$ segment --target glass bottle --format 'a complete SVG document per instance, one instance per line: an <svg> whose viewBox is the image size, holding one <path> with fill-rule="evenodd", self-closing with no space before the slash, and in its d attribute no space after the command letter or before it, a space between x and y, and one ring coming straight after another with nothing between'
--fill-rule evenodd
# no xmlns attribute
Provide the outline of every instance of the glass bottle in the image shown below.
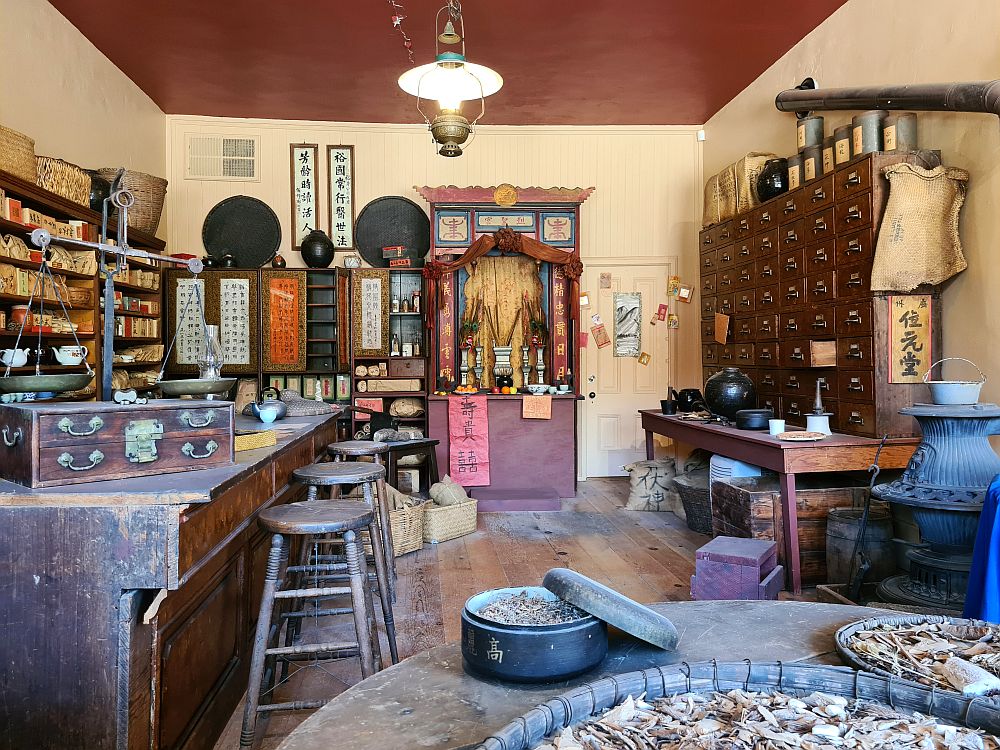
<svg viewBox="0 0 1000 750"><path fill-rule="evenodd" d="M397 335L393 333L391 340L390 356L398 356L400 352L399 347L399 340Z"/></svg>
<svg viewBox="0 0 1000 750"><path fill-rule="evenodd" d="M202 344L197 361L200 378L216 380L221 377L221 370L224 363L224 353L220 339L220 328L216 325L206 325L203 330L204 335Z"/></svg>
<svg viewBox="0 0 1000 750"><path fill-rule="evenodd" d="M421 313L420 301L421 303L421 294L419 290L415 290L412 294L412 311L415 313Z"/></svg>
<svg viewBox="0 0 1000 750"><path fill-rule="evenodd" d="M394 294L391 301L391 312L396 313L400 312L400 301L398 295Z"/></svg>

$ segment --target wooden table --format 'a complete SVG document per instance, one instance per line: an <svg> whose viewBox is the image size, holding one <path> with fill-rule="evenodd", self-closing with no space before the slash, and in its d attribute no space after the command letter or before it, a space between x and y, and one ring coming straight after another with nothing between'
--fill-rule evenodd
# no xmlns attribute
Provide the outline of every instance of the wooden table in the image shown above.
<svg viewBox="0 0 1000 750"><path fill-rule="evenodd" d="M579 684L609 675L667 664L718 660L737 661L746 658L753 660L840 664L834 645L834 632L845 624L887 612L864 607L796 602L754 601L656 603L652 607L675 623L681 638L676 652L665 652L611 630L608 656L596 669L573 680L542 685L520 685L480 679L463 673L459 643L452 643L424 651L357 684L325 705L298 727L282 743L278 750L326 750L332 747L348 747L354 750L384 750L401 747L430 749L469 748L532 707Z"/></svg>
<svg viewBox="0 0 1000 750"><path fill-rule="evenodd" d="M790 587L795 594L801 593L801 582L795 476L802 473L865 471L872 465L881 440L836 434L817 442L801 443L779 441L765 432L748 431L720 425L684 420L676 416L668 416L654 410L640 410L642 426L645 431L647 459L654 456L653 434L659 434L688 445L768 469L778 473L781 493L784 540L784 560L789 571ZM916 438L895 438L887 441L878 460L881 469L904 469L920 440Z"/></svg>

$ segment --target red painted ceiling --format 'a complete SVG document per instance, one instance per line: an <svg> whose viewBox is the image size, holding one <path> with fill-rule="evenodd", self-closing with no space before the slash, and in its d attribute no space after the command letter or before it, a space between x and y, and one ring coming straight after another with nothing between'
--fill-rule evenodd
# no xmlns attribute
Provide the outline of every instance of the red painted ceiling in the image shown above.
<svg viewBox="0 0 1000 750"><path fill-rule="evenodd" d="M505 79L504 89L488 100L485 124L701 124L847 0L634 0L630 3L601 0L467 0L464 4L468 59L495 68ZM392 29L390 4L381 0L51 0L52 4L167 113L311 120L404 123L417 121L413 98L398 89L396 77L410 66L399 34ZM434 15L444 0L396 0L405 7L403 27L411 37L417 65L433 60Z"/></svg>

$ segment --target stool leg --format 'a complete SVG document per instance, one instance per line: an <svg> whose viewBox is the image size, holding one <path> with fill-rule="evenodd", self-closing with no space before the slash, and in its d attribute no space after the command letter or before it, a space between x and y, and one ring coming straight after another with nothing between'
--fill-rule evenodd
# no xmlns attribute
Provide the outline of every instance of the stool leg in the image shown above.
<svg viewBox="0 0 1000 750"><path fill-rule="evenodd" d="M374 522L369 525L369 535L372 541L373 554L379 591L379 596L390 654L392 664L398 663L398 656L391 593L391 576L386 563L386 557L381 536ZM365 487L366 501L372 492L371 484L367 483Z"/></svg>
<svg viewBox="0 0 1000 750"><path fill-rule="evenodd" d="M240 748L253 748L257 726L257 710L260 703L260 693L264 675L265 657L275 602L275 594L280 583L279 574L283 562L283 558L287 553L284 538L279 534L272 535L272 545L269 554L263 591L254 642L250 671L250 675L240 741Z"/></svg>
<svg viewBox="0 0 1000 750"><path fill-rule="evenodd" d="M370 606L366 605L367 576L364 570L363 558L359 559L358 539L356 534L352 529L344 532L344 540L350 583L353 613L363 679L374 674L375 668L371 637L371 629L369 619Z"/></svg>
<svg viewBox="0 0 1000 750"><path fill-rule="evenodd" d="M375 497L379 528L382 538L382 544L387 569L389 573L389 592L392 602L396 603L396 568L388 504L385 480L380 479L376 481Z"/></svg>
<svg viewBox="0 0 1000 750"><path fill-rule="evenodd" d="M440 480L436 451L436 446L431 445L429 449L429 454L428 458L429 466L429 483L432 484L439 482Z"/></svg>

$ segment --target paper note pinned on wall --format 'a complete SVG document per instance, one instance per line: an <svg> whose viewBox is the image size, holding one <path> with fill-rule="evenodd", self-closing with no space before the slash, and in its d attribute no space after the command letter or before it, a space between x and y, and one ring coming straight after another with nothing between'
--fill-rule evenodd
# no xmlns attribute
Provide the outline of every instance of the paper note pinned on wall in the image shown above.
<svg viewBox="0 0 1000 750"><path fill-rule="evenodd" d="M589 308L590 304L590 296L589 292L581 292L579 298L580 305L581 309Z"/></svg>
<svg viewBox="0 0 1000 750"><path fill-rule="evenodd" d="M589 337L589 333L585 331L581 331L579 334L579 344L580 348L587 348Z"/></svg>
<svg viewBox="0 0 1000 750"><path fill-rule="evenodd" d="M548 395L542 396L527 396L522 398L522 419L551 419L552 396Z"/></svg>
<svg viewBox="0 0 1000 750"><path fill-rule="evenodd" d="M591 316L592 325L596 326L603 325L603 321L601 315L598 313L594 313Z"/></svg>
<svg viewBox="0 0 1000 750"><path fill-rule="evenodd" d="M602 272L599 277L600 289L612 289L612 274L609 272Z"/></svg>
<svg viewBox="0 0 1000 750"><path fill-rule="evenodd" d="M599 349L607 347L611 344L611 340L604 323L591 327L591 333L593 336L596 344Z"/></svg>
<svg viewBox="0 0 1000 750"><path fill-rule="evenodd" d="M668 314L667 323L669 329L679 329L680 323L679 316L675 314Z"/></svg>
<svg viewBox="0 0 1000 750"><path fill-rule="evenodd" d="M660 303L656 314L659 320L663 322L666 318L668 313L668 305L664 303Z"/></svg>
<svg viewBox="0 0 1000 750"><path fill-rule="evenodd" d="M667 291L669 295L676 296L678 295L680 288L680 277L676 275L671 275L668 280L668 289Z"/></svg>
<svg viewBox="0 0 1000 750"><path fill-rule="evenodd" d="M730 316L725 314L715 313L715 323L714 340L718 343L723 344L727 343L730 320Z"/></svg>
<svg viewBox="0 0 1000 750"><path fill-rule="evenodd" d="M650 320L650 325L654 325L654 326L661 320L658 316L658 315L654 314Z"/></svg>

